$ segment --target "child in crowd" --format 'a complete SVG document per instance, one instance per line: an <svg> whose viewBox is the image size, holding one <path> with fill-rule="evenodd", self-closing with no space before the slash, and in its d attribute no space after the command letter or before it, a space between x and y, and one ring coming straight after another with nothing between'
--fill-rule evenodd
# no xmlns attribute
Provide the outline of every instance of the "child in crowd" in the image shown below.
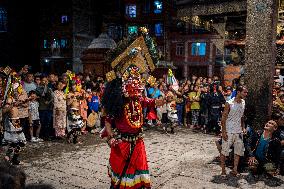
<svg viewBox="0 0 284 189"><path fill-rule="evenodd" d="M37 100L37 96L35 90L34 92L33 90L29 92L29 96L30 100L29 105L29 121L30 125L29 130L30 132L31 142L40 142L44 141L40 138L39 139L40 128L41 130L41 125L40 121L39 112L38 107L39 109L39 104ZM35 138L34 135L34 131L35 133Z"/></svg>
<svg viewBox="0 0 284 189"><path fill-rule="evenodd" d="M15 101L11 98L7 98L6 103L3 108L3 115L4 129L4 133L3 144L7 144L9 145L6 153L5 160L12 164L17 165L21 164L20 163L19 159L19 154L21 150L25 145L26 143L26 139L22 128L20 123L19 114L17 106L14 106Z"/></svg>
<svg viewBox="0 0 284 189"><path fill-rule="evenodd" d="M82 116L80 114L79 107L79 103L77 102L73 102L71 105L71 106L68 113L67 128L67 140L70 144L72 139L74 144L80 143L82 143L78 141L78 136L80 135L82 127L84 126L84 124Z"/></svg>
<svg viewBox="0 0 284 189"><path fill-rule="evenodd" d="M88 101L88 108L89 114L93 112L99 113L98 112L100 108L100 99L98 95L99 95L98 92L94 91L93 90L92 95L89 96Z"/></svg>
<svg viewBox="0 0 284 189"><path fill-rule="evenodd" d="M169 122L167 122L163 128L167 134L167 129L169 126L170 124L171 131L170 131L173 135L174 133L174 127L177 126L178 122L178 117L176 107L176 102L174 98L172 97L174 96L168 96L167 99L167 106L166 104L167 110L166 108L167 112L167 118Z"/></svg>
<svg viewBox="0 0 284 189"><path fill-rule="evenodd" d="M89 131L93 134L97 132L100 128L101 124L100 119L101 119L100 115L100 108L101 110L100 104L99 89L94 90L96 91L90 92L89 93L87 105L88 105L88 114L89 122L88 125L91 131ZM91 120L93 121L90 122L90 120Z"/></svg>
<svg viewBox="0 0 284 189"><path fill-rule="evenodd" d="M157 116L156 109L156 105L155 100L151 99L150 98L147 104L148 112L146 118L148 120L148 124L151 126L154 126L154 122L155 124L158 117Z"/></svg>
<svg viewBox="0 0 284 189"><path fill-rule="evenodd" d="M161 94L158 98L158 101L156 101L157 111L157 124L160 125L163 123L161 122L165 120L163 120L163 115L166 116L167 116L167 106L165 102L164 104L164 99L162 95Z"/></svg>

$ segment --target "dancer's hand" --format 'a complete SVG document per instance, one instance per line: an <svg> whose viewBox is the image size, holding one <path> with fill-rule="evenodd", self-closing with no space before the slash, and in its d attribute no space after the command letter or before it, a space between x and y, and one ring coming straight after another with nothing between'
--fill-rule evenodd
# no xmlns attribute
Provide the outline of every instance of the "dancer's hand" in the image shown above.
<svg viewBox="0 0 284 189"><path fill-rule="evenodd" d="M111 138L108 142L108 144L110 147L114 147L118 145L118 144L122 142L122 140L120 139Z"/></svg>

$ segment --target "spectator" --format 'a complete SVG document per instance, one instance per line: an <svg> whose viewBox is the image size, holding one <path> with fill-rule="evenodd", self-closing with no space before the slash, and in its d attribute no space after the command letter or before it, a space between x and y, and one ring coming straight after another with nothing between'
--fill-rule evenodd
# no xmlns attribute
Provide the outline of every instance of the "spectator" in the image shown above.
<svg viewBox="0 0 284 189"><path fill-rule="evenodd" d="M183 87L181 86L180 85L178 91L173 90L174 94L175 92L176 98L176 106L175 108L177 112L178 120L178 126L182 127L181 126L183 125L184 109L185 101L183 95L184 94L183 91Z"/></svg>
<svg viewBox="0 0 284 189"><path fill-rule="evenodd" d="M34 77L34 79L36 87L38 87L40 85L41 81L41 74L40 73L36 73Z"/></svg>
<svg viewBox="0 0 284 189"><path fill-rule="evenodd" d="M148 89L148 97L153 99L157 99L161 94L160 95L160 90L158 88L158 84L156 83L154 83L154 85Z"/></svg>
<svg viewBox="0 0 284 189"><path fill-rule="evenodd" d="M12 165L5 162L0 162L0 188L3 189L25 189L26 178L26 174L20 169Z"/></svg>
<svg viewBox="0 0 284 189"><path fill-rule="evenodd" d="M50 185L44 184L30 184L26 185L26 176L25 172L21 169L15 166L9 164L5 162L0 162L0 188L3 189L56 189Z"/></svg>
<svg viewBox="0 0 284 189"><path fill-rule="evenodd" d="M226 101L229 101L232 97L232 89L229 85L227 88L226 86L226 91L224 93L224 97Z"/></svg>
<svg viewBox="0 0 284 189"><path fill-rule="evenodd" d="M55 130L55 135L60 139L65 136L65 130L67 125L66 122L67 107L66 104L66 97L63 91L63 88L64 86L62 82L58 82L57 86L57 90L54 91L54 99L53 118L53 127Z"/></svg>
<svg viewBox="0 0 284 189"><path fill-rule="evenodd" d="M223 105L225 104L225 100L223 95L218 89L218 85L215 83L214 83L211 88L209 102L209 126L208 128L209 132L214 132L217 134L221 133L220 132L220 128L219 124L221 117L221 113Z"/></svg>
<svg viewBox="0 0 284 189"><path fill-rule="evenodd" d="M17 100L16 104L19 110L19 113L20 123L23 129L24 133L26 137L26 138L30 139L29 128L29 111L28 113L29 101L28 96L25 90L17 90L18 95L16 96L18 97ZM18 88L21 89L21 88L22 87Z"/></svg>
<svg viewBox="0 0 284 189"><path fill-rule="evenodd" d="M194 90L193 91L189 93L189 97L188 97L191 103L191 109L190 107L192 115L191 126L189 127L194 128L199 128L199 121L200 105L200 93L199 86L195 85L197 86L194 86Z"/></svg>
<svg viewBox="0 0 284 189"><path fill-rule="evenodd" d="M41 79L41 83L40 84L37 88L36 91L37 95L39 98L39 111L40 121L42 126L40 136L44 138L44 139L48 139L54 135L52 131L52 119L53 99L53 93L52 89L48 87L48 78L43 76Z"/></svg>
<svg viewBox="0 0 284 189"><path fill-rule="evenodd" d="M276 120L278 127L278 129L276 135L279 139L281 144L280 163L279 168L281 176L282 175L284 175L284 119L283 114L278 112L274 112L272 115L272 119Z"/></svg>
<svg viewBox="0 0 284 189"><path fill-rule="evenodd" d="M208 129L208 116L209 102L210 98L209 87L205 87L207 86L203 87L202 88L200 98L200 124L202 127L205 133L207 133Z"/></svg>
<svg viewBox="0 0 284 189"><path fill-rule="evenodd" d="M56 77L52 72L50 75L49 73L48 80L48 86L53 92L56 88L56 84L57 80L56 82Z"/></svg>
<svg viewBox="0 0 284 189"><path fill-rule="evenodd" d="M82 143L78 141L78 136L80 135L82 127L84 126L84 123L82 118L80 114L79 107L79 103L75 101L73 101L73 102L70 106L70 108L68 112L68 116L67 131L67 140L70 144L72 139L74 144L80 143Z"/></svg>
<svg viewBox="0 0 284 189"><path fill-rule="evenodd" d="M178 123L178 113L176 109L176 103L174 99L174 96L169 96L171 95L167 96L167 102L166 106L167 114L167 119L169 122L165 124L163 128L166 133L167 133L167 130L169 126L171 129L170 133L174 134L174 128Z"/></svg>
<svg viewBox="0 0 284 189"><path fill-rule="evenodd" d="M274 174L279 165L281 149L281 144L279 138L276 137L275 132L276 131L278 126L275 120L269 120L265 125L263 131L250 134L250 138L248 140L248 148L247 148L249 156L249 160L248 163L250 167L253 171L257 171L257 173L260 173L264 171Z"/></svg>
<svg viewBox="0 0 284 189"><path fill-rule="evenodd" d="M34 82L34 78L33 74L29 73L26 75L26 79L24 83L23 84L24 90L25 90L27 94L32 90L33 90L35 91L37 87L35 83Z"/></svg>
<svg viewBox="0 0 284 189"><path fill-rule="evenodd" d="M244 129L244 115L245 103L244 99L247 95L248 92L245 86L239 86L237 89L237 96L226 103L222 118L221 124L222 128L222 149L220 158L221 160L221 166L222 170L221 175L226 175L225 164L225 157L229 155L229 151L231 146L234 145L234 164L233 171L231 171L232 176L237 176L238 172L237 170L239 162L240 156L243 156L244 154L243 133Z"/></svg>
<svg viewBox="0 0 284 189"><path fill-rule="evenodd" d="M29 128L30 132L31 142L39 142L44 141L39 137L41 126L41 124L39 114L39 104L37 100L37 96L35 91L30 91L29 94L30 101L29 104L29 120L30 126ZM35 132L35 138L34 135L34 130ZM35 127L35 131L34 129Z"/></svg>
<svg viewBox="0 0 284 189"><path fill-rule="evenodd" d="M3 142L9 145L5 156L5 160L13 164L18 165L20 164L19 157L20 152L23 146L24 148L26 141L26 139L21 126L19 116L19 112L17 106L14 105L15 102L11 97L7 98L5 106L3 108L3 113L4 131L4 135Z"/></svg>
<svg viewBox="0 0 284 189"><path fill-rule="evenodd" d="M95 113L99 113L98 112L100 108L100 102L98 94L98 92L94 91L93 91L91 96L89 97L87 105L88 105L88 109L89 113L87 114L93 113L91 112Z"/></svg>

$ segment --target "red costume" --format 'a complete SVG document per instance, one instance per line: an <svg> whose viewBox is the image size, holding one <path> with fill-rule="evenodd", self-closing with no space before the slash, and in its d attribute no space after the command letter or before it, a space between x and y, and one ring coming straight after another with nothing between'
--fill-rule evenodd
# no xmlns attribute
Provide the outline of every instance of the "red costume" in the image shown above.
<svg viewBox="0 0 284 189"><path fill-rule="evenodd" d="M144 103L141 97L145 89L143 81L146 82L145 77L142 82L141 74L146 73L144 76L147 77L147 71L153 71L155 68L143 36L140 36L123 52L114 60L111 63L113 70L107 73L106 75L108 82L103 94L102 104L108 117L113 117L106 119L105 130L107 132L102 132L100 136L107 136L111 150L109 162L109 175L111 179L111 189L150 189L150 176L148 168L147 158L142 133L143 117L142 102ZM147 29L144 29L143 32L147 33Z"/></svg>
<svg viewBox="0 0 284 189"><path fill-rule="evenodd" d="M158 119L156 112L156 104L154 99L150 99L148 104L149 114L148 112L147 117L146 119L150 120L154 120Z"/></svg>
<svg viewBox="0 0 284 189"><path fill-rule="evenodd" d="M144 186L144 188L150 188L150 176L148 168L147 159L144 143L141 131L141 125L135 127L131 124L131 120L135 120L139 122L138 120L143 120L143 116L141 110L138 116L130 116L133 118L127 118L126 114L121 119L107 120L109 123L114 122L116 127L116 131L117 139L123 140L117 146L111 147L111 151L109 163L109 174L113 186L117 187L117 182L122 174L123 170L126 169L124 175L121 180L119 188L135 189ZM127 169L125 167L129 161ZM133 150L130 149L133 148Z"/></svg>
<svg viewBox="0 0 284 189"><path fill-rule="evenodd" d="M124 78L123 83L123 93L126 98L123 107L121 116L113 119L109 118L106 119L107 125L115 126L112 134L108 133L106 134L112 142L110 143L111 151L109 162L109 169L108 173L111 178L111 188L128 189L138 189L142 188L145 189L150 188L150 176L148 168L146 152L142 135L143 115L142 106L141 102L143 102L141 95L144 89L141 84L140 77L136 76L135 73L139 69L133 66L129 71L135 76L129 76L129 78Z"/></svg>

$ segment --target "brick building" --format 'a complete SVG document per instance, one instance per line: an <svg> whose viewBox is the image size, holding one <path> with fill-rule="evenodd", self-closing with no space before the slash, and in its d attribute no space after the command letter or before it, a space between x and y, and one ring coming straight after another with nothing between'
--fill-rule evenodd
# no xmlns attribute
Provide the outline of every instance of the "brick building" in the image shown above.
<svg viewBox="0 0 284 189"><path fill-rule="evenodd" d="M101 4L97 4L92 0L86 0L82 1L78 0L73 0L71 1L65 0L59 1L49 1L40 7L40 60L43 70L49 72L61 72L67 69L72 69L76 72L82 72L82 65L80 59L82 51L89 46L92 40L98 33L101 28L99 21L100 16L96 14L96 10L100 9Z"/></svg>
<svg viewBox="0 0 284 189"><path fill-rule="evenodd" d="M106 22L109 36L116 41L119 41L124 36L126 36L131 33L137 33L140 26L141 27L148 27L150 35L154 38L160 51L165 59L169 58L169 45L168 41L169 33L169 29L172 25L176 15L176 9L174 0L117 0L112 2L117 6L111 5L112 9L111 13L105 16L104 22Z"/></svg>

